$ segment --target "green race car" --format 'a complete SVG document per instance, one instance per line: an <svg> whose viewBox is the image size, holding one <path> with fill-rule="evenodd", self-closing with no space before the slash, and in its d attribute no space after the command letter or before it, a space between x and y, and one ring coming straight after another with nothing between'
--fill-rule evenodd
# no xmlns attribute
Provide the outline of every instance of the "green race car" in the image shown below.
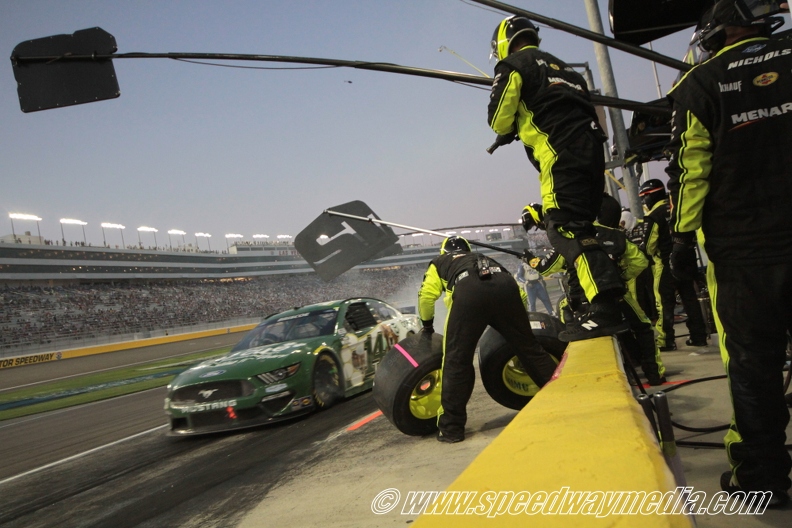
<svg viewBox="0 0 792 528"><path fill-rule="evenodd" d="M167 387L165 410L170 419L170 435L178 436L216 432L255 426L329 407L338 400L371 388L377 367L383 356L395 343L421 330L421 322L416 315L404 314L387 303L372 298L354 298L305 306L270 316L250 332L225 356L206 361L179 374Z"/></svg>

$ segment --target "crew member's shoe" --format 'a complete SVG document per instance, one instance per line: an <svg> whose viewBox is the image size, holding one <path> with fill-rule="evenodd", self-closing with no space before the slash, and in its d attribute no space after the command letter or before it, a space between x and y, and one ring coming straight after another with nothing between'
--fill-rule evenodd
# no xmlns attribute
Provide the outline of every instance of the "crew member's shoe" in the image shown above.
<svg viewBox="0 0 792 528"><path fill-rule="evenodd" d="M686 340L686 342L685 342L687 346L700 347L704 347L708 346L708 342L707 342L706 338L702 339L693 339L691 338Z"/></svg>
<svg viewBox="0 0 792 528"><path fill-rule="evenodd" d="M663 376L659 376L647 375L647 380L650 386L659 386L665 383L666 383L667 379Z"/></svg>
<svg viewBox="0 0 792 528"><path fill-rule="evenodd" d="M786 490L770 490L770 494L769 498L763 498L758 509L764 506L769 509L780 508L784 507L790 502L790 498ZM747 493L741 487L731 484L732 471L726 471L721 475L720 482L721 489L730 494L740 492Z"/></svg>
<svg viewBox="0 0 792 528"><path fill-rule="evenodd" d="M667 344L666 346L659 346L658 348L660 352L666 352L678 350L675 342L671 342L671 344Z"/></svg>
<svg viewBox="0 0 792 528"><path fill-rule="evenodd" d="M581 340L611 335L624 331L628 328L616 303L592 303L588 311L582 315L566 325L566 330L559 333L558 339L565 342Z"/></svg>
<svg viewBox="0 0 792 528"><path fill-rule="evenodd" d="M464 435L458 436L460 435L446 435L442 433L443 432L438 430L437 437L437 441L445 443L456 443L464 441L465 438Z"/></svg>

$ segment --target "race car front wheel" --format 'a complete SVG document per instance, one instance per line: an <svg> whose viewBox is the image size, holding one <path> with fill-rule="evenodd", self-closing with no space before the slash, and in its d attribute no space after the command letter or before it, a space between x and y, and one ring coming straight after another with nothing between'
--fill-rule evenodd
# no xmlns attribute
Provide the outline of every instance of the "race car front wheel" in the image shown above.
<svg viewBox="0 0 792 528"><path fill-rule="evenodd" d="M316 360L313 373L313 396L316 408L321 410L331 407L334 403L343 397L343 391L341 387L341 383L338 365L331 355L325 353L319 355Z"/></svg>
<svg viewBox="0 0 792 528"><path fill-rule="evenodd" d="M437 417L440 406L440 399L442 384L441 373L443 353L443 337L436 333L410 336L395 345L384 357L377 370L374 381L373 396L379 408L390 422L404 434L415 436L433 434L437 429Z"/></svg>
<svg viewBox="0 0 792 528"><path fill-rule="evenodd" d="M496 402L508 408L518 410L523 408L538 392L539 388L524 369L510 344L492 327L487 327L478 344L480 373L485 390ZM533 333L544 349L559 361L567 345L556 338L563 327L559 320L543 313L533 312L529 314L531 320Z"/></svg>

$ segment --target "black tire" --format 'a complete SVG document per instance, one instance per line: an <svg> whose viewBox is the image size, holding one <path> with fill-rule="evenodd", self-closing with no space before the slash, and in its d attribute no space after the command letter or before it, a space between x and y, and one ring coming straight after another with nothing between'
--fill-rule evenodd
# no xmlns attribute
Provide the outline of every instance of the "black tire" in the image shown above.
<svg viewBox="0 0 792 528"><path fill-rule="evenodd" d="M478 346L480 373L485 390L496 402L508 408L518 410L523 408L539 390L523 369L512 348L494 328L488 327L479 341ZM557 319L543 313L531 312L529 316L532 323L532 330L537 339L546 351L559 361L568 344L557 339L558 333L564 329L564 325Z"/></svg>
<svg viewBox="0 0 792 528"><path fill-rule="evenodd" d="M324 353L318 356L314 365L312 381L313 385L313 398L316 409L321 410L327 409L343 398L344 393L341 384L340 368L334 359L330 354Z"/></svg>
<svg viewBox="0 0 792 528"><path fill-rule="evenodd" d="M402 433L413 436L421 436L431 434L437 431L437 412L440 405L441 375L443 352L443 336L435 333L430 336L422 334L407 337L388 351L379 365L374 379L373 396L376 403L387 419ZM417 363L416 367L396 346L401 348Z"/></svg>

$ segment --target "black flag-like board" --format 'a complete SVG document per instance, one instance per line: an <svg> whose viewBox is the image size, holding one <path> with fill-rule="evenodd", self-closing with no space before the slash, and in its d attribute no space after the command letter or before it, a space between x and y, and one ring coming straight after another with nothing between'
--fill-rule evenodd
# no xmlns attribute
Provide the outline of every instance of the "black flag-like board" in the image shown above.
<svg viewBox="0 0 792 528"><path fill-rule="evenodd" d="M23 42L14 47L11 58L21 109L25 113L110 99L119 97L120 92L112 61L108 59L66 60L58 60L63 57L78 56L111 55L117 51L115 37L99 27L77 31L72 34L56 35ZM45 60L18 62L15 57L25 58L34 57L51 57Z"/></svg>
<svg viewBox="0 0 792 528"><path fill-rule="evenodd" d="M329 281L359 264L377 258L401 253L402 249L397 236L389 226L331 215L325 212L318 217L295 237L295 248L322 279ZM363 201L352 201L329 209L330 210L367 218L380 219Z"/></svg>

